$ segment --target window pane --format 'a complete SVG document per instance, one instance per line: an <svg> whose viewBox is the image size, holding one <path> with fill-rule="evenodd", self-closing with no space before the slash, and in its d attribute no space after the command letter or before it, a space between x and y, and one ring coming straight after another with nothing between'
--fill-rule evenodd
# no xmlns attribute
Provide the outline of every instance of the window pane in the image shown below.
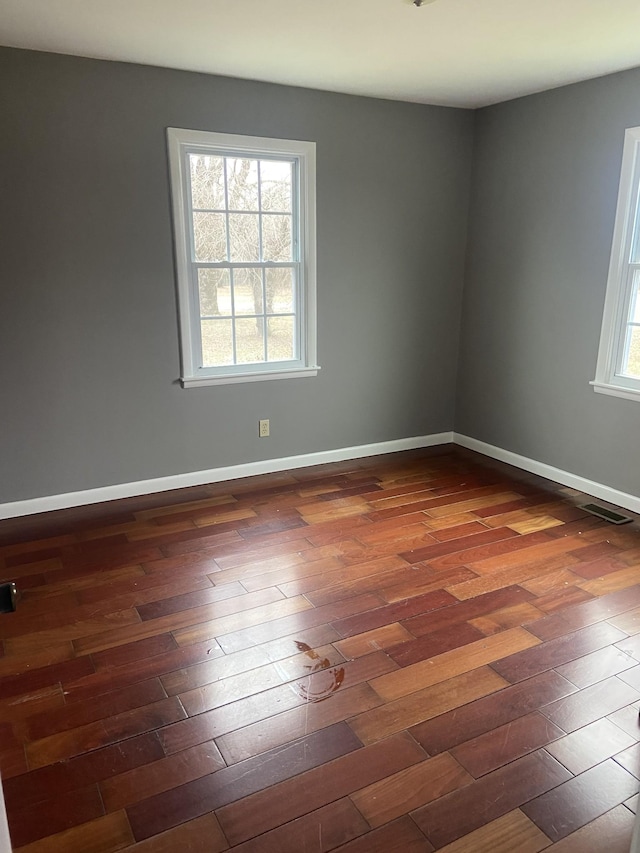
<svg viewBox="0 0 640 853"><path fill-rule="evenodd" d="M236 319L236 355L237 363L249 363L264 362L264 321L262 318Z"/></svg>
<svg viewBox="0 0 640 853"><path fill-rule="evenodd" d="M194 249L196 262L218 262L227 260L226 241L226 227L224 214L212 213L202 213L194 212L193 217Z"/></svg>
<svg viewBox="0 0 640 853"><path fill-rule="evenodd" d="M202 367L209 367L233 364L232 320L213 320L201 320L202 356Z"/></svg>
<svg viewBox="0 0 640 853"><path fill-rule="evenodd" d="M635 269L633 276L633 279L629 315L629 322L640 323L640 270Z"/></svg>
<svg viewBox="0 0 640 853"><path fill-rule="evenodd" d="M263 314L263 306L262 276L260 269L236 269L233 274L234 288L234 306L236 315L249 314Z"/></svg>
<svg viewBox="0 0 640 853"><path fill-rule="evenodd" d="M294 310L294 270L290 268L267 268L266 273L266 310L268 314L279 313L292 313Z"/></svg>
<svg viewBox="0 0 640 853"><path fill-rule="evenodd" d="M227 167L228 201L229 210L252 211L257 211L259 207L258 202L258 161L246 159L226 157Z"/></svg>
<svg viewBox="0 0 640 853"><path fill-rule="evenodd" d="M291 360L295 358L294 349L294 317L269 317L267 320L267 360L272 361Z"/></svg>
<svg viewBox="0 0 640 853"><path fill-rule="evenodd" d="M628 334L628 347L626 357L626 362L623 366L623 375L630 377L640 379L640 326L629 327Z"/></svg>
<svg viewBox="0 0 640 853"><path fill-rule="evenodd" d="M292 261L292 217L288 215L269 214L262 217L263 261Z"/></svg>
<svg viewBox="0 0 640 853"><path fill-rule="evenodd" d="M229 214L230 258L231 262L241 263L246 262L254 262L259 260L259 219L257 214Z"/></svg>
<svg viewBox="0 0 640 853"><path fill-rule="evenodd" d="M200 315L204 317L208 316L231 315L230 277L228 270L208 269L198 269L198 276L199 297L200 305Z"/></svg>
<svg viewBox="0 0 640 853"><path fill-rule="evenodd" d="M225 206L224 181L224 159L220 157L190 154L189 158L191 185L192 207L201 208L223 210Z"/></svg>
<svg viewBox="0 0 640 853"><path fill-rule="evenodd" d="M292 184L292 166L291 162L260 160L260 167L262 206L262 211L291 212Z"/></svg>

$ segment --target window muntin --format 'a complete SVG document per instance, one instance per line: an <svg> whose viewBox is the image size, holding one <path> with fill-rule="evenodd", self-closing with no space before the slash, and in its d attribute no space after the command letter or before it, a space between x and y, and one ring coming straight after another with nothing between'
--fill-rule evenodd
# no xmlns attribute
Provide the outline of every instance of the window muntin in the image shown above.
<svg viewBox="0 0 640 853"><path fill-rule="evenodd" d="M168 130L181 327L183 385L312 374L318 369L315 363L315 147L313 143L241 137L175 129Z"/></svg>
<svg viewBox="0 0 640 853"><path fill-rule="evenodd" d="M617 208L600 343L595 380L591 383L596 391L626 398L640 400L640 128L631 128L626 130Z"/></svg>

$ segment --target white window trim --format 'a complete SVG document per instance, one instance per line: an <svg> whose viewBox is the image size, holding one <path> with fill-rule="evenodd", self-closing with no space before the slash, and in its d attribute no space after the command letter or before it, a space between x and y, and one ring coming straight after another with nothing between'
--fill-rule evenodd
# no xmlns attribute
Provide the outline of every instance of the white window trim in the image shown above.
<svg viewBox="0 0 640 853"><path fill-rule="evenodd" d="M640 127L626 129L615 222L595 379L590 383L596 392L640 402L640 381L616 373L619 349L623 343L624 330L627 320L630 281L629 262L634 235L640 226L636 224L638 194L640 186Z"/></svg>
<svg viewBox="0 0 640 853"><path fill-rule="evenodd" d="M168 145L178 301L181 357L181 383L184 388L316 376L320 368L317 363L316 251L315 142L216 133L176 128L167 128ZM246 371L236 365L233 372L217 372L215 368L203 368L197 363L194 328L201 320L196 315L191 282L191 251L188 236L188 203L186 195L185 152L195 146L223 148L231 153L254 157L271 154L297 158L299 165L299 189L300 201L302 282L300 295L301 303L297 309L302 330L300 360L290 364L285 362L246 365Z"/></svg>

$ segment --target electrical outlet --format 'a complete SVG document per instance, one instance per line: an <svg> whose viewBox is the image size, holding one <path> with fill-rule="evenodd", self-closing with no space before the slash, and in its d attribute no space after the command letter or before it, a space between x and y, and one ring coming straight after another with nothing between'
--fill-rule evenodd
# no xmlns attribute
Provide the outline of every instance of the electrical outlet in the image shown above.
<svg viewBox="0 0 640 853"><path fill-rule="evenodd" d="M269 419L263 419L259 421L259 437L269 437L270 433L270 426Z"/></svg>

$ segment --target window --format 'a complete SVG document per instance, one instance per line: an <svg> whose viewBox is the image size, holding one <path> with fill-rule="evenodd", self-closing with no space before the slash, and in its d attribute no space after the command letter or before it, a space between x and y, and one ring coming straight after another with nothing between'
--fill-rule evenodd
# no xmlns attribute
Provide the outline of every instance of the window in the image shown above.
<svg viewBox="0 0 640 853"><path fill-rule="evenodd" d="M168 128L168 140L175 242L183 386L190 386L316 375L315 290L315 143L250 137Z"/></svg>
<svg viewBox="0 0 640 853"><path fill-rule="evenodd" d="M596 391L640 401L640 143L640 128L631 128L626 130L618 200L602 328L595 380L591 383Z"/></svg>

